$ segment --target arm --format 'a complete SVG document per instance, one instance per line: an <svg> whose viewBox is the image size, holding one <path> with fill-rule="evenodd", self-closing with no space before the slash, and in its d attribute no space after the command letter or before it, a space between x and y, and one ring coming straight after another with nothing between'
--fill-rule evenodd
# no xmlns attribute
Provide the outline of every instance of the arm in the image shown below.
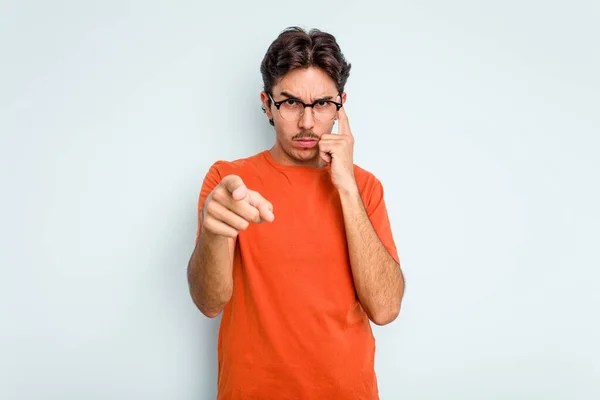
<svg viewBox="0 0 600 400"><path fill-rule="evenodd" d="M251 222L258 223L274 220L273 206L257 192L247 189L240 177L235 175L225 176L219 184L213 169L208 174L203 186L199 204L200 212L199 225L196 245L188 265L187 274L190 294L195 304L204 315L211 318L216 317L225 307L231 299L233 291L233 266L235 242L239 233L247 228Z"/></svg>
<svg viewBox="0 0 600 400"><path fill-rule="evenodd" d="M383 325L391 322L398 316L404 291L404 281L399 263L392 257L376 233L380 232L389 244L392 240L383 199L383 191L378 181L377 204L368 215L364 205L355 179L353 161L353 151L354 139L344 107L338 109L339 134L323 134L319 140L320 155L324 162L331 165L331 176L333 184L338 190L342 206L351 267L355 287L360 303L371 321L378 325ZM370 214L378 229L375 229L369 216ZM341 99L345 102L345 93Z"/></svg>
<svg viewBox="0 0 600 400"><path fill-rule="evenodd" d="M191 297L198 309L207 317L214 318L222 311L229 301L232 295L233 286L232 269L235 241L231 238L211 234L205 229L201 229L196 246L189 262L187 273Z"/></svg>
<svg viewBox="0 0 600 400"><path fill-rule="evenodd" d="M393 321L399 315L404 289L404 281L400 266L389 253L380 240L368 216L358 189L355 185L347 189L339 191L343 212L351 266L356 291L360 302L371 321L378 325L384 325Z"/></svg>

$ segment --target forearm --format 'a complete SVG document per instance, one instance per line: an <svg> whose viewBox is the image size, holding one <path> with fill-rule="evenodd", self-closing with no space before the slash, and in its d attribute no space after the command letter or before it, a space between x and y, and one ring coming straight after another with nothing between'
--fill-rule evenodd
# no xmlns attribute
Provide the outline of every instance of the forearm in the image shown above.
<svg viewBox="0 0 600 400"><path fill-rule="evenodd" d="M352 185L348 190L340 190L340 196L343 212L352 273L357 294L360 302L370 319L378 325L383 325L395 320L400 310L400 306L404 291L404 282L400 266L392 257L380 241L374 228L369 218L357 187Z"/></svg>
<svg viewBox="0 0 600 400"><path fill-rule="evenodd" d="M198 242L188 265L188 281L192 299L201 312L208 317L215 317L223 310L231 298L233 286L232 271L232 262L230 252L230 238L212 235L202 230L198 238Z"/></svg>

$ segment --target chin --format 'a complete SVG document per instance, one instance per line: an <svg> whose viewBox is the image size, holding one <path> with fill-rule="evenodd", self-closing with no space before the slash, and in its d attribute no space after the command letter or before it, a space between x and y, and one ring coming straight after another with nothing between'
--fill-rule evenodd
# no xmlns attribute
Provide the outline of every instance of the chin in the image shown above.
<svg viewBox="0 0 600 400"><path fill-rule="evenodd" d="M307 149L302 149L292 148L288 150L288 155L297 161L301 163L309 163L313 161L319 156L318 147L317 148Z"/></svg>

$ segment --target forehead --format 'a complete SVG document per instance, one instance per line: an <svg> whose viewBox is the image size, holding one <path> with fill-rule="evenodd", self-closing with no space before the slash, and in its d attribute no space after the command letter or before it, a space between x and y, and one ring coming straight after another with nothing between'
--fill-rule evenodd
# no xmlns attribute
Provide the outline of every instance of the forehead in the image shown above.
<svg viewBox="0 0 600 400"><path fill-rule="evenodd" d="M329 77L326 72L319 68L313 67L307 68L299 68L289 72L274 86L273 91L276 95L282 92L287 92L308 100L309 99L317 98L327 96L336 96L337 90L334 80Z"/></svg>

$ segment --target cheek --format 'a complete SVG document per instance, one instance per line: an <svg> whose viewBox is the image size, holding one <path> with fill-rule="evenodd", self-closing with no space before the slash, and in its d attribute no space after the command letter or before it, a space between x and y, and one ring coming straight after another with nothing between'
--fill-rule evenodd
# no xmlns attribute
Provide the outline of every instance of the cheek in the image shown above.
<svg viewBox="0 0 600 400"><path fill-rule="evenodd" d="M276 131L277 137L281 140L291 140L292 137L297 134L299 130L295 123L288 122L279 120L275 122L276 126Z"/></svg>

